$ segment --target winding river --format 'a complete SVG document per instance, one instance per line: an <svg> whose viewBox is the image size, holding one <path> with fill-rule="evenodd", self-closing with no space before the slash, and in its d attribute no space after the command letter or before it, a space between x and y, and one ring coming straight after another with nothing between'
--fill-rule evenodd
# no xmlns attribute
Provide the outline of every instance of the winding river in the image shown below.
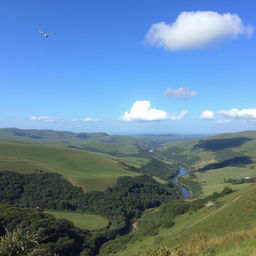
<svg viewBox="0 0 256 256"><path fill-rule="evenodd" d="M187 188L183 186L177 182L178 177L186 175L188 172L186 168L184 166L180 165L179 166L179 173L171 179L172 181L173 182L180 187L182 194L182 198L185 199L190 199L190 190ZM154 155L154 149L152 148L148 151Z"/></svg>
<svg viewBox="0 0 256 256"><path fill-rule="evenodd" d="M185 199L190 199L190 192L188 188L184 187L177 182L178 177L185 175L189 172L187 170L184 166L180 165L179 166L179 172L173 179L172 177L172 181L180 187L182 194L182 198Z"/></svg>

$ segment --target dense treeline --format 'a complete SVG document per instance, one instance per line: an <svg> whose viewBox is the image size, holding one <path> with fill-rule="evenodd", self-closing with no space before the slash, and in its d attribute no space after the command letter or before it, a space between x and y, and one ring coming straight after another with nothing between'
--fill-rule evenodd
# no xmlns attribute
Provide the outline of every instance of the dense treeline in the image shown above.
<svg viewBox="0 0 256 256"><path fill-rule="evenodd" d="M169 180L178 174L179 170L179 165L176 163L175 162L171 163L167 163L156 158L152 157L151 157L149 162L148 163L143 165L139 168L133 167L135 166L130 166L122 162L121 161L122 165L126 166L128 170L139 173L152 176L156 176L166 180Z"/></svg>
<svg viewBox="0 0 256 256"><path fill-rule="evenodd" d="M102 192L95 192L85 193L79 188L75 187L70 183L64 179L59 174L51 173L45 173L41 172L23 175L18 173L6 171L2 171L0 174L0 201L1 203L10 204L22 207L26 207L44 209L73 210L77 210L104 216L110 221L110 225L106 228L98 231L94 243L93 253L97 252L101 244L109 240L114 238L119 234L126 234L130 229L130 222L134 217L138 218L145 209L158 206L162 203L176 199L179 194L178 190L173 184L163 185L156 182L152 177L144 175L135 177L120 177L117 181L117 185Z"/></svg>
<svg viewBox="0 0 256 256"><path fill-rule="evenodd" d="M78 207L79 201L83 196L83 192L82 189L74 186L66 180L56 173L46 173L42 172L27 174L26 175L18 173L6 171L1 171L0 174L0 202L9 204L16 205L23 207L29 207L34 208L38 207L42 209L46 208L49 209L53 209L74 210Z"/></svg>
<svg viewBox="0 0 256 256"><path fill-rule="evenodd" d="M179 171L179 167L178 164L174 163L172 164L168 164L155 158L151 158L153 159L148 163L144 165L140 168L139 167L138 172L145 174L151 175L153 176L157 176L164 179L170 179L177 175Z"/></svg>
<svg viewBox="0 0 256 256"><path fill-rule="evenodd" d="M127 235L119 237L113 241L104 244L101 250L102 255L112 255L118 252L126 250L126 245L130 242L134 242L139 241L143 239L147 236L154 236L158 234L160 228L169 228L175 225L174 219L178 215L188 212L192 213L200 209L206 205L204 204L210 200L215 201L216 199L224 196L232 192L231 188L226 187L223 191L219 193L215 192L210 196L192 201L177 200L164 204L157 209L148 210L138 221L133 224L134 228L133 232ZM155 240L157 246L165 238L161 237L157 237Z"/></svg>
<svg viewBox="0 0 256 256"><path fill-rule="evenodd" d="M254 183L256 182L256 178L254 177L250 177L248 178L234 179L230 178L228 179L224 179L224 183L238 184L249 183Z"/></svg>
<svg viewBox="0 0 256 256"><path fill-rule="evenodd" d="M191 174L187 177L188 176L184 177L182 176L178 177L178 183L182 184L185 187L189 188L190 191L193 198L197 198L201 195L202 191L202 187L200 183L196 180L194 180L194 175L192 174L191 176Z"/></svg>

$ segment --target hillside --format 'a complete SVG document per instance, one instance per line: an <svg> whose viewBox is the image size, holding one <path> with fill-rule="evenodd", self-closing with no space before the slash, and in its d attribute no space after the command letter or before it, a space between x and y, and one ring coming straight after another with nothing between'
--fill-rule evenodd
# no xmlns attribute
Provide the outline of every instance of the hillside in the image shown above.
<svg viewBox="0 0 256 256"><path fill-rule="evenodd" d="M157 150L157 154L164 158L177 161L189 166L194 175L189 177L188 175L184 178L189 178L188 183L192 183L194 181L199 182L202 189L202 194L207 195L215 191L220 191L226 185L223 181L231 178L236 179L241 179L244 177L256 177L256 131L243 131L245 132L223 134L202 139L186 142L167 144L160 146ZM242 184L243 187L246 184Z"/></svg>
<svg viewBox="0 0 256 256"><path fill-rule="evenodd" d="M62 175L75 185L82 187L85 191L98 190L103 190L115 184L118 177L123 176L134 176L139 174L127 170L127 167L122 165L117 161L105 156L83 150L71 149L59 147L51 147L37 144L25 143L19 143L0 141L0 170L10 170L25 173L34 172L40 170L48 172L56 172Z"/></svg>
<svg viewBox="0 0 256 256"><path fill-rule="evenodd" d="M76 133L64 131L44 130L25 130L14 128L2 128L0 131L0 139L9 141L26 142L39 143L44 145L53 146L60 146L64 147L81 149L98 152L102 152L114 154L118 153L121 154L135 154L140 152L140 149L145 149L147 146L145 142L139 139L126 136L111 136L105 133Z"/></svg>
<svg viewBox="0 0 256 256"><path fill-rule="evenodd" d="M105 133L77 133L65 131L43 130L26 130L14 128L0 128L0 140L35 143L50 146L58 146L92 151L97 152L107 153L120 156L125 155L129 155L144 154L148 152L148 150L161 144L170 142L190 140L198 137L199 136L185 135L177 135L173 134L167 135L147 135L129 136L113 135L111 136Z"/></svg>
<svg viewBox="0 0 256 256"><path fill-rule="evenodd" d="M183 214L182 211L174 218L174 225L164 227L162 226L155 228L152 233L148 232L136 239L136 233L142 232L139 230L145 227L145 223L152 223L152 216L154 220L158 211L161 212L161 216L167 216L165 221L168 222L168 214L163 215L163 210L168 208L169 203L154 210L149 210L142 216L132 237L123 238L122 242L126 241L115 255L129 255L137 251L134 255L166 255L164 254L143 254L148 248L156 248L161 245L171 249L169 250L176 253L172 255L179 255L176 251L183 251L184 255L208 255L206 252L213 252L209 255L255 255L253 254L242 254L243 251L254 250L252 246L256 239L256 218L255 214L256 208L256 185L253 185L241 191L235 192L214 200L215 204L214 208L203 207L196 211L190 210ZM235 254L225 254L230 250ZM169 218L171 221L171 212ZM243 246L239 245L243 242ZM139 248L143 248L142 252ZM193 252L195 254L188 254Z"/></svg>

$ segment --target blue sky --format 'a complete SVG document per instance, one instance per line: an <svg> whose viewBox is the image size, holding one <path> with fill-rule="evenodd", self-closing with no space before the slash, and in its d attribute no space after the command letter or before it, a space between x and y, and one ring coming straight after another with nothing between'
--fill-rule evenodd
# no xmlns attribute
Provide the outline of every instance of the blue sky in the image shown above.
<svg viewBox="0 0 256 256"><path fill-rule="evenodd" d="M0 11L1 37L0 60L0 105L2 112L0 118L0 127L9 127L66 130L87 132L100 131L112 133L216 133L255 129L256 125L255 85L256 75L255 26L256 1L252 0L234 1L139 0L85 1L81 0L73 1L46 0L42 1L11 1L2 1ZM209 22L200 30L192 24L197 18ZM45 39L37 30L55 33ZM177 18L183 12L184 16L177 26ZM228 13L232 16L224 18L224 13ZM241 20L236 20L234 14Z"/></svg>

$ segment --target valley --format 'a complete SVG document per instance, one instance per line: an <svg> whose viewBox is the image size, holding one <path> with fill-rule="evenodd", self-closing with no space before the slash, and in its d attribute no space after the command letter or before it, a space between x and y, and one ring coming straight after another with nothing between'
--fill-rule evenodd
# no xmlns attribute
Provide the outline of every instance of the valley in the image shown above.
<svg viewBox="0 0 256 256"><path fill-rule="evenodd" d="M253 234L256 222L254 199L256 190L253 180L255 174L256 144L256 132L241 132L243 133L226 134L203 138L190 139L177 142L174 135L171 136L173 141L167 136L165 143L163 137L154 137L154 143L151 136L133 137L127 141L143 141L143 148L138 147L136 152L124 152L122 145L120 151L106 152L105 148L95 153L95 149L67 147L68 144L38 143L35 138L19 139L12 137L0 141L0 186L2 190L0 204L18 207L16 211L21 207L38 211L38 219L43 218L44 214L56 217L56 221L66 220L72 222L75 228L85 230L91 242L79 250L90 255L114 255L118 256L142 254L148 250L149 256L152 250L158 250L159 246L176 253L178 248L188 255L194 250L190 245L195 238L198 244L196 255L204 255L204 250L214 248L215 255L221 255L236 246L235 239L243 232ZM227 245L225 235L234 232L234 241ZM208 208L203 205L209 200L214 202L214 208ZM57 139L52 141L62 140L63 132L55 132ZM203 233L208 245L201 246ZM37 131L36 136L43 137L44 132ZM119 136L119 142L128 137ZM29 132L24 130L25 135ZM163 254L152 254L158 256Z"/></svg>

